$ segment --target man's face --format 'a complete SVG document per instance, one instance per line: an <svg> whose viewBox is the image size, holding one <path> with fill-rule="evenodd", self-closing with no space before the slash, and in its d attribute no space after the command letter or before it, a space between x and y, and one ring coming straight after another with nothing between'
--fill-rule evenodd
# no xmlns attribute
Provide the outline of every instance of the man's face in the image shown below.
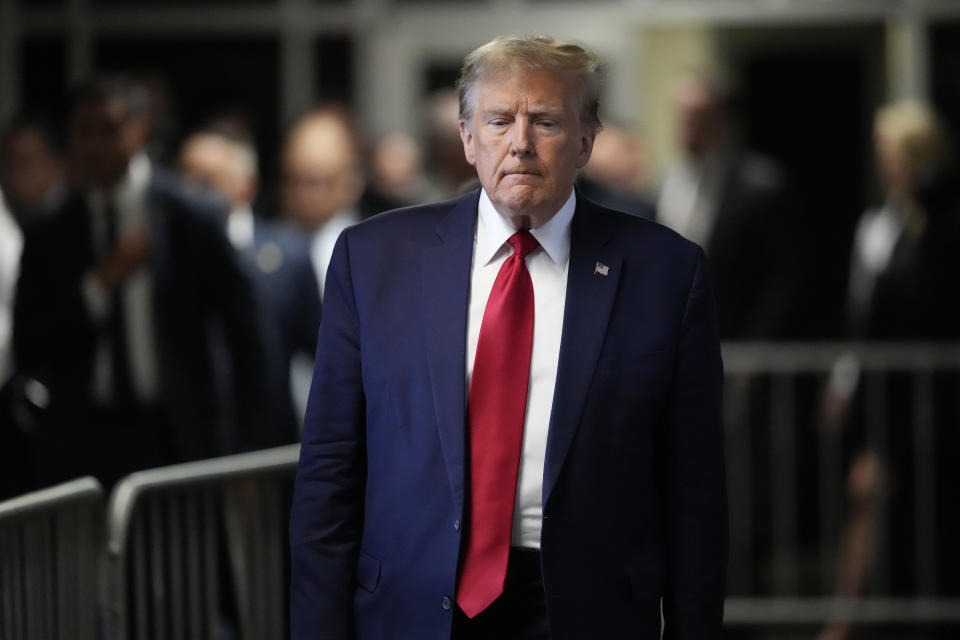
<svg viewBox="0 0 960 640"><path fill-rule="evenodd" d="M179 160L180 167L184 174L216 191L230 202L232 206L241 206L251 204L255 190L255 178L239 156L242 152L233 144L213 136L199 135L189 138L182 148Z"/></svg>
<svg viewBox="0 0 960 640"><path fill-rule="evenodd" d="M887 196L901 202L906 202L912 199L915 189L914 179L915 171L910 156L905 150L903 144L892 136L883 134L878 131L875 135L875 150L876 162L881 184Z"/></svg>
<svg viewBox="0 0 960 640"><path fill-rule="evenodd" d="M307 124L293 134L286 147L283 160L282 198L285 211L307 229L320 228L339 212L354 207L362 194L363 183L349 137L343 125L331 118L320 118Z"/></svg>
<svg viewBox="0 0 960 640"><path fill-rule="evenodd" d="M713 91L702 82L695 79L683 79L675 89L674 102L678 131L681 145L688 155L696 157L708 152L723 135L724 119L721 108Z"/></svg>
<svg viewBox="0 0 960 640"><path fill-rule="evenodd" d="M131 116L122 101L117 99L83 101L75 107L70 117L70 158L72 175L83 186L110 187L118 183L124 175L129 161L145 144L147 127L144 119Z"/></svg>
<svg viewBox="0 0 960 640"><path fill-rule="evenodd" d="M58 185L62 177L62 170L60 162L48 145L43 133L34 128L26 127L12 134L5 143L0 151L0 186L5 197L16 207L31 211L41 207L50 191Z"/></svg>
<svg viewBox="0 0 960 640"><path fill-rule="evenodd" d="M480 181L495 207L517 228L538 227L550 219L560 208L571 193L577 170L588 163L595 135L580 124L580 100L573 75L541 70L510 71L504 70L479 79L473 87L474 104L471 117L459 124L466 160L475 167Z"/></svg>

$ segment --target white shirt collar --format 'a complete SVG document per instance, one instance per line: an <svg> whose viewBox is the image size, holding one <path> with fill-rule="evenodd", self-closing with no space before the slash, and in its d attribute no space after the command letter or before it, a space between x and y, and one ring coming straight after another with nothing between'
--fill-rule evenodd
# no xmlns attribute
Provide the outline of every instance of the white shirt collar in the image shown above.
<svg viewBox="0 0 960 640"><path fill-rule="evenodd" d="M227 235L235 249L242 250L252 245L254 240L254 215L250 205L241 205L231 210L227 218Z"/></svg>
<svg viewBox="0 0 960 640"><path fill-rule="evenodd" d="M485 190L481 189L478 210L479 215L476 238L477 263L483 265L488 264L516 231L496 209ZM571 189L571 194L556 214L540 227L531 230L531 234L539 243L546 253L555 264L562 265L568 260L570 249L570 226L576 207L576 198L575 191Z"/></svg>
<svg viewBox="0 0 960 640"><path fill-rule="evenodd" d="M359 222L359 218L356 212L351 209L345 209L338 212L323 225L320 229L322 232L333 236L334 241L338 238L341 232L347 228Z"/></svg>
<svg viewBox="0 0 960 640"><path fill-rule="evenodd" d="M152 170L150 162L146 155L142 152L135 155L129 163L125 179L114 189L114 201L119 210L128 211L142 206L150 182Z"/></svg>

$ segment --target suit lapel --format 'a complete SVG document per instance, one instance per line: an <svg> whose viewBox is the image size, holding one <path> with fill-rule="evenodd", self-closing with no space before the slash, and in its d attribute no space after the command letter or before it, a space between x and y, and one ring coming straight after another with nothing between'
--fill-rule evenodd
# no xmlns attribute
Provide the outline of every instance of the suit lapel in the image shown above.
<svg viewBox="0 0 960 640"><path fill-rule="evenodd" d="M592 204L580 197L571 227L571 249L564 316L557 376L547 442L542 499L545 506L556 483L580 421L602 347L622 268L622 257L607 244L613 233Z"/></svg>
<svg viewBox="0 0 960 640"><path fill-rule="evenodd" d="M466 340L470 277L479 195L479 190L459 201L437 228L440 244L423 249L421 253L422 297L423 322L429 370L435 410L441 443L455 503L460 510L464 505L465 477L465 423L466 409L465 386Z"/></svg>

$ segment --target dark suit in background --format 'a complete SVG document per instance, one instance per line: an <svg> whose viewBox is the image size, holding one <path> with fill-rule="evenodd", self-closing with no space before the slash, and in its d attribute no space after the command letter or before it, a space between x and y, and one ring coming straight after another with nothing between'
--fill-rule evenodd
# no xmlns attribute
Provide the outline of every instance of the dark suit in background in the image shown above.
<svg viewBox="0 0 960 640"><path fill-rule="evenodd" d="M223 222L227 234L253 284L266 351L267 366L265 380L268 404L267 419L238 444L241 450L263 448L296 442L299 437L299 426L306 389L297 389L300 409L294 409L291 384L291 367L297 355L304 359L303 369L309 370L316 350L316 335L320 320L320 297L308 241L304 236L255 214L253 207L259 181L257 148L251 133L235 123L215 121L207 127L196 131L185 138L179 151L178 166L184 175L228 202L231 207ZM228 376L231 367L228 361L221 367Z"/></svg>
<svg viewBox="0 0 960 640"><path fill-rule="evenodd" d="M602 206L650 220L655 220L655 207L651 202L638 194L617 189L611 186L603 184L584 175L580 175L577 180L578 191L594 202Z"/></svg>
<svg viewBox="0 0 960 640"><path fill-rule="evenodd" d="M810 311L804 303L809 282L807 275L812 256L804 251L810 231L804 229L800 215L800 208L791 197L783 171L769 159L744 151L738 151L730 155L722 170L712 232L703 247L710 259L711 275L717 300L720 334L722 339L771 339L795 337L811 324L803 319Z"/></svg>
<svg viewBox="0 0 960 640"><path fill-rule="evenodd" d="M92 321L81 295L81 278L98 264L91 243L91 217L84 199L76 192L54 213L38 222L26 239L17 295L14 344L21 371L45 383L51 394L50 410L38 444L40 462L45 468L43 483L91 472L109 482L138 467L223 455L223 434L216 433L223 407L218 406L210 333L221 333L234 364L233 412L240 442L258 427L263 416L264 358L251 285L223 231L220 205L186 189L176 177L154 170L148 197L148 226L155 343L153 351L159 376L159 401L151 406L110 407L107 426L93 403L90 390L96 347L105 329Z"/></svg>
<svg viewBox="0 0 960 640"><path fill-rule="evenodd" d="M298 416L291 398L291 361L299 354L310 358L314 357L321 314L321 305L318 288L307 241L292 230L254 216L253 243L239 250L242 262L253 283L261 319L267 362L268 420L251 434L253 440L239 443L241 448L252 449L283 445L298 441L302 415Z"/></svg>
<svg viewBox="0 0 960 640"><path fill-rule="evenodd" d="M771 340L801 337L819 324L813 320L830 315L830 302L812 288L817 246L810 244L815 232L801 217L802 211L781 168L775 162L746 148L736 136L736 93L728 80L711 71L691 71L678 78L672 95L681 158L667 173L657 204L657 219L703 247L709 259L716 298L721 340Z"/></svg>

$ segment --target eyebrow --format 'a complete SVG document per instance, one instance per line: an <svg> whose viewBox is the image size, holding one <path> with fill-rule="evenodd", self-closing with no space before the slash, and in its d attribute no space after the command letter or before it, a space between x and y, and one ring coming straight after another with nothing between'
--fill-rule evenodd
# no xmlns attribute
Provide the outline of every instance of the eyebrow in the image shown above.
<svg viewBox="0 0 960 640"><path fill-rule="evenodd" d="M527 112L530 117L540 117L545 116L558 117L564 115L566 111L562 108L538 107ZM481 115L485 117L505 115L513 116L517 114L514 109L506 107L495 107L481 111Z"/></svg>

